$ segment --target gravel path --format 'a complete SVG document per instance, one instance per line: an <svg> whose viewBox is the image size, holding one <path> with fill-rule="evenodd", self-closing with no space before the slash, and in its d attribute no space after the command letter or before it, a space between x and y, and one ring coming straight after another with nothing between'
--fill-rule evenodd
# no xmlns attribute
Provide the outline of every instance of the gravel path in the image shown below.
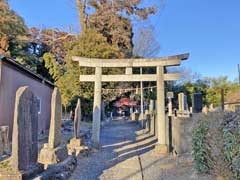
<svg viewBox="0 0 240 180"><path fill-rule="evenodd" d="M176 164L176 158L170 155L161 157L157 157L154 152L154 145L156 141L155 137L141 130L136 123L123 120L118 120L112 122L103 128L101 134L101 141L102 149L92 154L88 157L78 157L78 166L69 180L143 180L206 180L210 178L204 177L200 177L195 174L192 169L192 164L188 162L184 162L180 164Z"/></svg>

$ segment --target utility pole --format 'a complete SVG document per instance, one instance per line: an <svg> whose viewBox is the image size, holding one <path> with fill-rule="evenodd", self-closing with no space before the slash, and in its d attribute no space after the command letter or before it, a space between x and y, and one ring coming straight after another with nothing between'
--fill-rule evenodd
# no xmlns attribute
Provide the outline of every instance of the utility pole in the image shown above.
<svg viewBox="0 0 240 180"><path fill-rule="evenodd" d="M224 92L225 92L224 89L221 89L221 99L222 111L224 112L225 105Z"/></svg>

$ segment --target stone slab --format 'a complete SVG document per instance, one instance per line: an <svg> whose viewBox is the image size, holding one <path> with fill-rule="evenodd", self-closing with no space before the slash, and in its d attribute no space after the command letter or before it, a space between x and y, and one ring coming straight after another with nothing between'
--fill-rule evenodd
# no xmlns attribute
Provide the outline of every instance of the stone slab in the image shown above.
<svg viewBox="0 0 240 180"><path fill-rule="evenodd" d="M13 132L12 139L12 148L11 165L13 170L17 172L20 171L27 171L30 167L34 167L37 163L38 151L38 118L37 99L27 86L25 86L18 89L16 93L14 116Z"/></svg>
<svg viewBox="0 0 240 180"><path fill-rule="evenodd" d="M61 141L61 131L62 115L62 111L61 96L59 90L56 88L55 88L52 94L51 105L51 119L49 133L49 140L48 138L49 147L53 149L60 145Z"/></svg>

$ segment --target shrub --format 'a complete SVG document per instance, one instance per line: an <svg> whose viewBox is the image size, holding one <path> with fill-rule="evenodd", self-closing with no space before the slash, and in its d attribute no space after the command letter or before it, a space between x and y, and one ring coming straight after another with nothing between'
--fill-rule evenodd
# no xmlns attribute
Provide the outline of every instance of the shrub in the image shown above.
<svg viewBox="0 0 240 180"><path fill-rule="evenodd" d="M193 151L194 167L197 172L202 173L209 173L210 169L209 163L208 160L208 156L206 142L206 137L208 129L208 124L206 120L201 120L203 121L198 122L197 126L194 128L193 133Z"/></svg>
<svg viewBox="0 0 240 180"><path fill-rule="evenodd" d="M225 158L228 163L229 163L229 168L232 174L230 178L232 180L239 180L240 178L240 114L238 113L234 114L226 114L224 119L222 131L223 132L224 144L224 148L223 146Z"/></svg>
<svg viewBox="0 0 240 180"><path fill-rule="evenodd" d="M194 166L195 170L199 173L209 173L216 177L221 177L227 180L240 180L240 112L238 113L212 113L206 116L199 121L193 130L193 152Z"/></svg>

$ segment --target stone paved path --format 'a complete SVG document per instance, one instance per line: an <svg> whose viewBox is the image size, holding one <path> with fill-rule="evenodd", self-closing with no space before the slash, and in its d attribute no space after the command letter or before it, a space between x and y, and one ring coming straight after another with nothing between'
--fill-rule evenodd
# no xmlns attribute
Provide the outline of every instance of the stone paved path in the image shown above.
<svg viewBox="0 0 240 180"><path fill-rule="evenodd" d="M101 138L102 149L88 157L80 158L78 160L78 165L70 180L98 180L96 179L105 180L190 180L188 179L197 180L206 180L209 178L201 178L196 176L193 172L191 163L183 163L180 165L176 165L176 160L173 156L169 155L162 157L157 157L154 153L154 145L156 141L155 136L143 132L135 123L123 120L113 121L113 122L102 129Z"/></svg>

